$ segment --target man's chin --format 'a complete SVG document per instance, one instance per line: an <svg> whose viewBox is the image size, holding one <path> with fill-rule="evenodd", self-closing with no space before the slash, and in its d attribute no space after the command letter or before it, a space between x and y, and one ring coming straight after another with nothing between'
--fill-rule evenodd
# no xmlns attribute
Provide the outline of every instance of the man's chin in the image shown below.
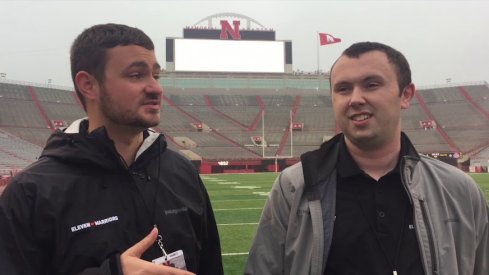
<svg viewBox="0 0 489 275"><path fill-rule="evenodd" d="M149 127L155 127L159 125L160 121L160 116L155 114L154 115L143 117L140 118L140 120L141 124L148 128Z"/></svg>
<svg viewBox="0 0 489 275"><path fill-rule="evenodd" d="M353 143L358 147L362 148L364 147L368 147L372 146L375 142L375 135L371 133L363 132L359 133L357 132L355 133L345 134L349 140Z"/></svg>
<svg viewBox="0 0 489 275"><path fill-rule="evenodd" d="M146 124L146 128L148 128L157 127L159 124L159 120L157 121L151 121Z"/></svg>
<svg viewBox="0 0 489 275"><path fill-rule="evenodd" d="M140 128L142 130L146 130L144 129L156 127L159 125L159 119L157 120L145 120L141 119L134 122L130 124L134 127Z"/></svg>

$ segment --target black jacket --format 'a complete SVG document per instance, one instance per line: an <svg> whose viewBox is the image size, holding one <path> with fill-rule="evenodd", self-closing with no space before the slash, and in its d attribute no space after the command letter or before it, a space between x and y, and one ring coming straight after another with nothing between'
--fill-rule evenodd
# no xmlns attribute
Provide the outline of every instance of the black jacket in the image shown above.
<svg viewBox="0 0 489 275"><path fill-rule="evenodd" d="M166 253L183 250L188 270L199 274L223 274L219 237L208 195L196 170L190 162L182 156L168 149L164 137L149 130L145 132L145 141L141 147L143 151L130 167L126 167L103 127L87 134L85 121L73 133L58 131L51 136L40 158L14 178L0 199L0 235L4 252L0 263L15 270L15 274L122 274L119 257L121 253L145 237L156 224L162 237ZM141 257L149 261L163 255L156 243Z"/></svg>

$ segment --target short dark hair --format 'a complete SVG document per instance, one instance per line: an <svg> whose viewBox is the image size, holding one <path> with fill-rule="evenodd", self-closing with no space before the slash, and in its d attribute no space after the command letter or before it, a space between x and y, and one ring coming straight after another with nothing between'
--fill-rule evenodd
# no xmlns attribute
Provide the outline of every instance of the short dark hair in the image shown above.
<svg viewBox="0 0 489 275"><path fill-rule="evenodd" d="M381 43L375 42L360 42L352 45L348 48L344 50L341 56L346 56L352 58L359 58L362 54L373 51L379 51L385 53L390 63L394 65L398 82L400 93L412 82L411 75L411 70L409 64L407 60L403 54L397 50L387 45ZM335 62L331 68L330 72L332 72ZM331 73L330 74L330 86L331 84Z"/></svg>
<svg viewBox="0 0 489 275"><path fill-rule="evenodd" d="M86 101L76 85L75 78L76 74L81 71L85 71L91 74L98 82L103 83L105 77L104 73L106 64L106 53L108 49L118 46L137 45L145 48L149 50L154 50L154 45L152 41L144 32L139 29L120 24L109 23L105 24L95 25L83 31L74 41L70 51L71 73L76 92L85 110L86 110Z"/></svg>

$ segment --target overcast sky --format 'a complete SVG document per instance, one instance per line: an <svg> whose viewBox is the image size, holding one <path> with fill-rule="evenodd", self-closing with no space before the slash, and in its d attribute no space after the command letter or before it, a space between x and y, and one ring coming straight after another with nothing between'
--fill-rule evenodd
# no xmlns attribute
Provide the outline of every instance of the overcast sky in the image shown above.
<svg viewBox="0 0 489 275"><path fill-rule="evenodd" d="M404 53L410 62L413 73L413 81L419 86L442 84L449 78L454 83L489 81L489 1L318 1L284 1L280 0L270 1L188 1L184 0L136 1L49 1L45 0L31 1L12 1L0 0L0 73L6 74L6 79L46 84L50 78L55 85L72 86L69 65L69 49L74 38L84 29L95 24L112 22L135 26L146 32L155 43L158 61L165 67L165 37L182 37L183 28L194 24L204 18L217 13L229 12L243 14L276 31L276 40L291 40L293 45L293 70L315 71L317 67L317 31L329 33L342 39L341 43L320 47L319 52L320 68L326 72L343 50L353 43L361 41L376 41L388 44Z"/></svg>

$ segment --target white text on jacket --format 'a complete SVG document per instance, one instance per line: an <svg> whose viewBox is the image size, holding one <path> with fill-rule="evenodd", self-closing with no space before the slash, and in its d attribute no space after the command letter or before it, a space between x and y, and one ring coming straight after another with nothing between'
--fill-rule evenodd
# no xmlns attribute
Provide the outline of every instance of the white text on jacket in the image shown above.
<svg viewBox="0 0 489 275"><path fill-rule="evenodd" d="M109 223L116 221L118 221L118 216L114 216L91 222L89 222L81 224L71 227L71 231L74 232L84 229L85 229L101 225Z"/></svg>

